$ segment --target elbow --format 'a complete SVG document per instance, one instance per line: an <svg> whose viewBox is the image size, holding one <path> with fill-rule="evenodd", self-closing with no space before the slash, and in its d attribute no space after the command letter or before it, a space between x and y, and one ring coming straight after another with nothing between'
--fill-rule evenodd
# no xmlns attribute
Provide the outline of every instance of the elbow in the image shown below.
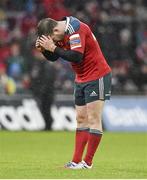
<svg viewBox="0 0 147 180"><path fill-rule="evenodd" d="M79 53L74 56L76 57L73 56L75 63L77 63L77 64L82 62L83 58L83 54Z"/></svg>
<svg viewBox="0 0 147 180"><path fill-rule="evenodd" d="M75 62L76 63L78 64L82 62L82 59L76 59Z"/></svg>

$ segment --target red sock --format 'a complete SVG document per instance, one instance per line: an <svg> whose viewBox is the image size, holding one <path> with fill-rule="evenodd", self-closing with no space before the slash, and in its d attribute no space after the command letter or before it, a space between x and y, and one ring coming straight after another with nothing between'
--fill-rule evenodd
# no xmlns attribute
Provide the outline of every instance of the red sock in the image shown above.
<svg viewBox="0 0 147 180"><path fill-rule="evenodd" d="M75 149L72 161L76 163L80 162L82 159L83 152L88 140L89 128L77 128L76 132L75 143Z"/></svg>
<svg viewBox="0 0 147 180"><path fill-rule="evenodd" d="M94 129L90 129L88 141L88 143L86 155L84 159L85 162L89 165L93 164L92 163L93 158L96 151L100 142L102 136L102 132L101 132L98 130Z"/></svg>

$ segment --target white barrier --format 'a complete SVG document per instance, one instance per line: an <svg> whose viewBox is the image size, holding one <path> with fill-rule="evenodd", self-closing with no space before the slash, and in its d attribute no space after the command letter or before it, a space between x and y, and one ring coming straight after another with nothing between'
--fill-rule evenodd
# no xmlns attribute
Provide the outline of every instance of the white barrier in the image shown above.
<svg viewBox="0 0 147 180"><path fill-rule="evenodd" d="M147 97L143 96L136 97L134 96L115 96L117 97L112 97L110 101L106 101L106 102L103 114L103 125L105 130L112 131L147 131ZM26 130L30 131L39 130L44 130L46 125L37 103L37 101L31 96L17 96L9 97L11 96L0 96L0 129L5 129L13 131L20 130ZM51 113L53 120L52 126L52 130L75 130L76 126L76 122L75 111L73 101L73 96L71 95L65 96L67 95L57 95L55 102L51 109Z"/></svg>
<svg viewBox="0 0 147 180"><path fill-rule="evenodd" d="M107 102L106 103L103 114L103 120L105 129L111 131L147 131L147 97L143 96L117 96L116 97L112 97L111 101Z"/></svg>

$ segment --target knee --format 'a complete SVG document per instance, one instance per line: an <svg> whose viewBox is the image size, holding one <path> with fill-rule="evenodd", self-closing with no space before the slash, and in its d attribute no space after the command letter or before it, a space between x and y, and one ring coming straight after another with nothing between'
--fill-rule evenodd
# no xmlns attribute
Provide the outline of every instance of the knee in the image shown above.
<svg viewBox="0 0 147 180"><path fill-rule="evenodd" d="M101 115L98 114L94 112L92 112L88 114L88 121L89 125L99 124L101 121Z"/></svg>
<svg viewBox="0 0 147 180"><path fill-rule="evenodd" d="M89 128L93 129L97 129L101 131L102 131L102 123L101 116L99 115L95 115L97 114L90 113L88 116L88 122Z"/></svg>
<svg viewBox="0 0 147 180"><path fill-rule="evenodd" d="M97 101L93 102L93 103L87 105L87 109L88 119L89 127L92 128L101 130L102 128L102 113L104 102L100 101L95 102Z"/></svg>
<svg viewBox="0 0 147 180"><path fill-rule="evenodd" d="M78 127L87 127L88 125L88 118L86 114L80 113L79 115L78 113L76 117L77 121Z"/></svg>
<svg viewBox="0 0 147 180"><path fill-rule="evenodd" d="M86 121L87 119L87 115L79 113L80 114L77 114L76 118L78 123L81 123Z"/></svg>

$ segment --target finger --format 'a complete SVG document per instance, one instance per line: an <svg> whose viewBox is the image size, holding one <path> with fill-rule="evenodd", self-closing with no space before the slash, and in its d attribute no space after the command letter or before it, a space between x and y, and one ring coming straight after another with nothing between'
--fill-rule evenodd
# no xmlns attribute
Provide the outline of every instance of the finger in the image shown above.
<svg viewBox="0 0 147 180"><path fill-rule="evenodd" d="M42 36L38 39L41 40L45 40Z"/></svg>
<svg viewBox="0 0 147 180"><path fill-rule="evenodd" d="M40 44L41 43L37 42L36 41L35 46L40 46Z"/></svg>
<svg viewBox="0 0 147 180"><path fill-rule="evenodd" d="M39 44L39 40L38 41L37 39L36 44Z"/></svg>
<svg viewBox="0 0 147 180"><path fill-rule="evenodd" d="M52 38L49 38L43 35L39 38L44 41L53 42Z"/></svg>
<svg viewBox="0 0 147 180"><path fill-rule="evenodd" d="M38 39L35 41L38 42L40 40Z"/></svg>
<svg viewBox="0 0 147 180"><path fill-rule="evenodd" d="M35 46L39 46L40 44L41 43L36 43Z"/></svg>
<svg viewBox="0 0 147 180"><path fill-rule="evenodd" d="M48 39L51 40L52 40L51 36L47 36Z"/></svg>
<svg viewBox="0 0 147 180"><path fill-rule="evenodd" d="M45 39L41 37L39 40L40 41L46 42L48 39Z"/></svg>
<svg viewBox="0 0 147 180"><path fill-rule="evenodd" d="M40 43L40 46L44 46L44 43Z"/></svg>
<svg viewBox="0 0 147 180"><path fill-rule="evenodd" d="M44 42L40 42L40 46L45 47L45 43Z"/></svg>
<svg viewBox="0 0 147 180"><path fill-rule="evenodd" d="M39 41L40 45L41 43L45 43L47 41L40 39Z"/></svg>
<svg viewBox="0 0 147 180"><path fill-rule="evenodd" d="M34 45L37 47L39 47L41 45L38 43Z"/></svg>
<svg viewBox="0 0 147 180"><path fill-rule="evenodd" d="M39 37L37 37L36 42L40 41L39 40Z"/></svg>
<svg viewBox="0 0 147 180"><path fill-rule="evenodd" d="M40 39L47 40L49 39L45 36L43 34L40 38Z"/></svg>
<svg viewBox="0 0 147 180"><path fill-rule="evenodd" d="M47 40L49 38L47 36L43 35L42 36L43 38Z"/></svg>

